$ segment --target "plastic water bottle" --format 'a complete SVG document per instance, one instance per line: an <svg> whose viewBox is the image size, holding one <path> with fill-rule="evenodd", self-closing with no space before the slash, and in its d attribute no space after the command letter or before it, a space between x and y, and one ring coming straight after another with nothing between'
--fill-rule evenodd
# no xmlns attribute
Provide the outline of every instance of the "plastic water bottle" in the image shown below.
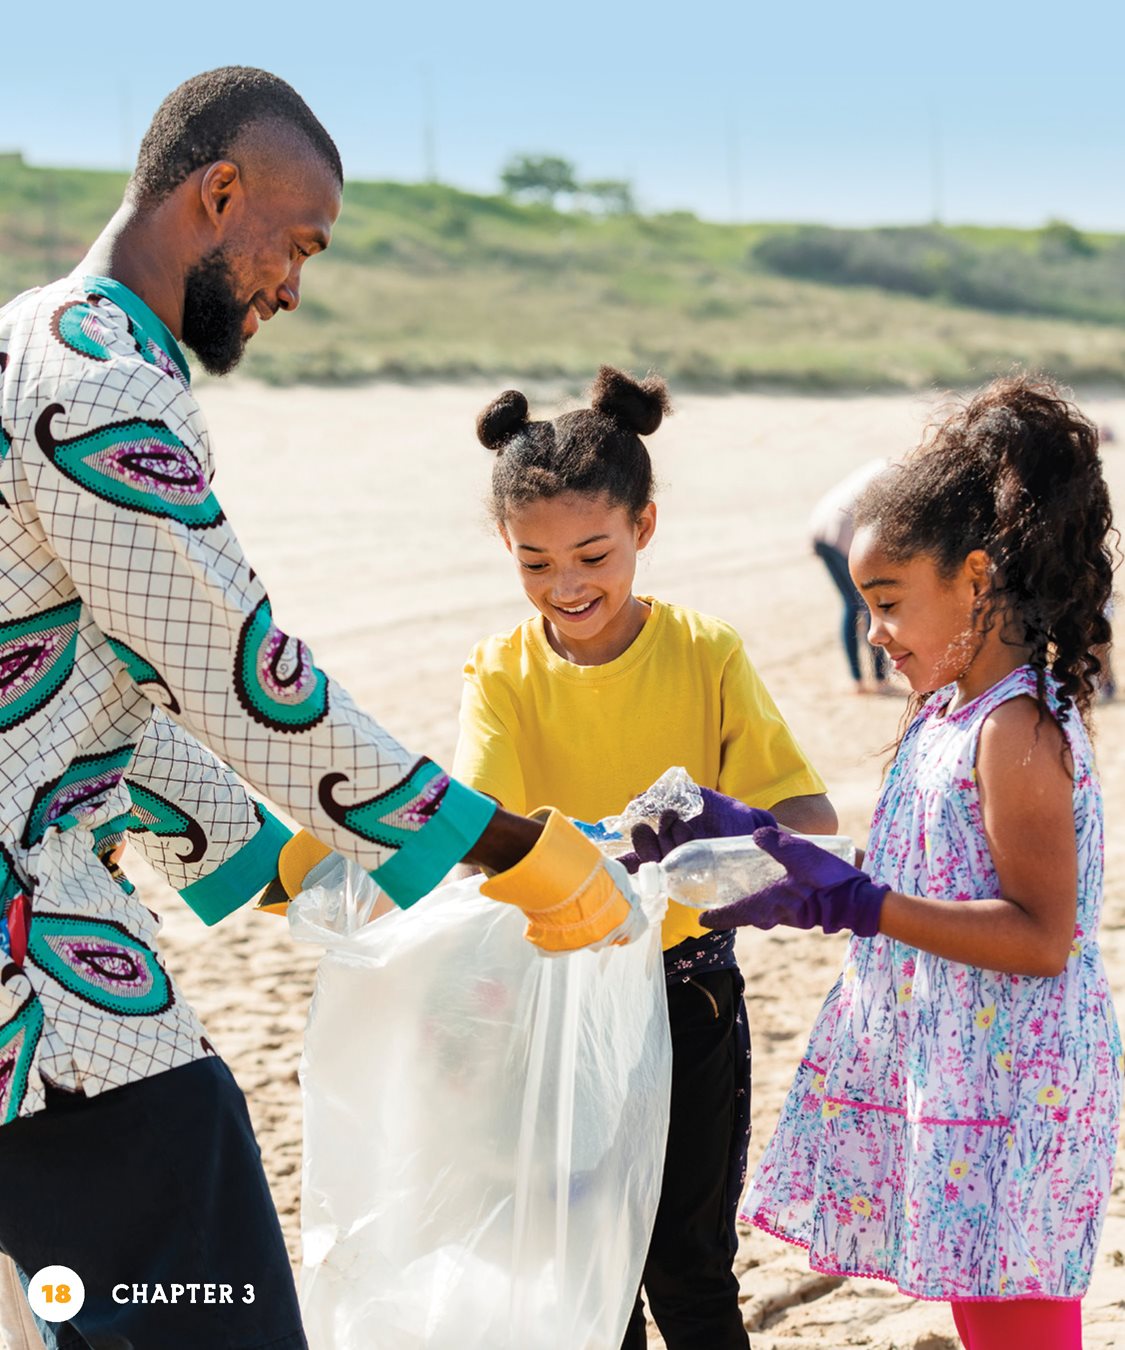
<svg viewBox="0 0 1125 1350"><path fill-rule="evenodd" d="M642 899L661 896L692 908L705 909L723 905L753 894L786 875L785 868L769 854L757 846L749 835L689 841L672 850L662 861L642 864L636 876ZM854 842L845 836L795 835L854 865L856 853Z"/></svg>

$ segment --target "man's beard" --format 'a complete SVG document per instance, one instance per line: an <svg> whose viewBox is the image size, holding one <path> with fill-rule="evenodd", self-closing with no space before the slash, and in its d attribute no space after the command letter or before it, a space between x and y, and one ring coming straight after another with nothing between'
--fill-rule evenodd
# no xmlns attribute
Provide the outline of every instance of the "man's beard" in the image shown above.
<svg viewBox="0 0 1125 1350"><path fill-rule="evenodd" d="M226 256L221 248L215 248L189 270L185 282L182 339L194 352L207 372L213 375L223 375L233 370L242 357L246 340L243 329L249 305L237 297L233 274Z"/></svg>

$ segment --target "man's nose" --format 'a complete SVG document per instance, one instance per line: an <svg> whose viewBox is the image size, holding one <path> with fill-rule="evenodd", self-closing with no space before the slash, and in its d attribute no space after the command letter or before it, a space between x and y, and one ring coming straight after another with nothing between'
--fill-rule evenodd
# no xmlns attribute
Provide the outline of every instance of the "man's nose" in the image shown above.
<svg viewBox="0 0 1125 1350"><path fill-rule="evenodd" d="M299 269L295 267L278 289L277 296L279 307L288 312L294 311L298 308L300 301L300 278Z"/></svg>

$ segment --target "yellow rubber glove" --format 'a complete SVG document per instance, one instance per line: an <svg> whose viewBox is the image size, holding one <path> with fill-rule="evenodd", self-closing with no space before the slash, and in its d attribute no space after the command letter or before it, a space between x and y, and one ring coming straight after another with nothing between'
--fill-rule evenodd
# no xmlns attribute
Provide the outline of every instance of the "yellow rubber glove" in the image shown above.
<svg viewBox="0 0 1125 1350"><path fill-rule="evenodd" d="M481 883L480 892L489 898L518 906L528 918L527 940L546 952L555 953L629 942L648 926L627 872L619 863L604 856L595 844L554 808L546 808L544 831L530 852L519 863Z"/></svg>
<svg viewBox="0 0 1125 1350"><path fill-rule="evenodd" d="M310 875L317 866L333 855L334 850L306 830L301 830L281 847L278 862L278 879L267 887L255 906L256 911L279 914L286 913L289 900L314 883Z"/></svg>

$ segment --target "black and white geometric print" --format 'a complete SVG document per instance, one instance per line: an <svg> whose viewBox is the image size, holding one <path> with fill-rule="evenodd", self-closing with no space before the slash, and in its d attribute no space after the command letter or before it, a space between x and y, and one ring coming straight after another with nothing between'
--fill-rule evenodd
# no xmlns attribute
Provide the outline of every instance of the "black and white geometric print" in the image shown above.
<svg viewBox="0 0 1125 1350"><path fill-rule="evenodd" d="M233 771L171 719L157 710L151 718L126 774L126 784L132 804L130 841L178 892L184 890L234 857L262 826L260 809Z"/></svg>
<svg viewBox="0 0 1125 1350"><path fill-rule="evenodd" d="M35 917L21 968L9 962L0 976L0 1122L39 1106L43 1079L94 1093L209 1053L199 1022L178 996L155 951L156 922L96 858L127 830L176 890L188 890L261 839L266 818L240 777L373 873L393 858L396 883L409 885L418 836L442 805L448 781L437 767L408 752L319 670L307 646L277 627L267 597L211 489L214 467L208 433L179 349L156 316L117 282L71 278L23 295L0 311L0 711L0 848Z"/></svg>

